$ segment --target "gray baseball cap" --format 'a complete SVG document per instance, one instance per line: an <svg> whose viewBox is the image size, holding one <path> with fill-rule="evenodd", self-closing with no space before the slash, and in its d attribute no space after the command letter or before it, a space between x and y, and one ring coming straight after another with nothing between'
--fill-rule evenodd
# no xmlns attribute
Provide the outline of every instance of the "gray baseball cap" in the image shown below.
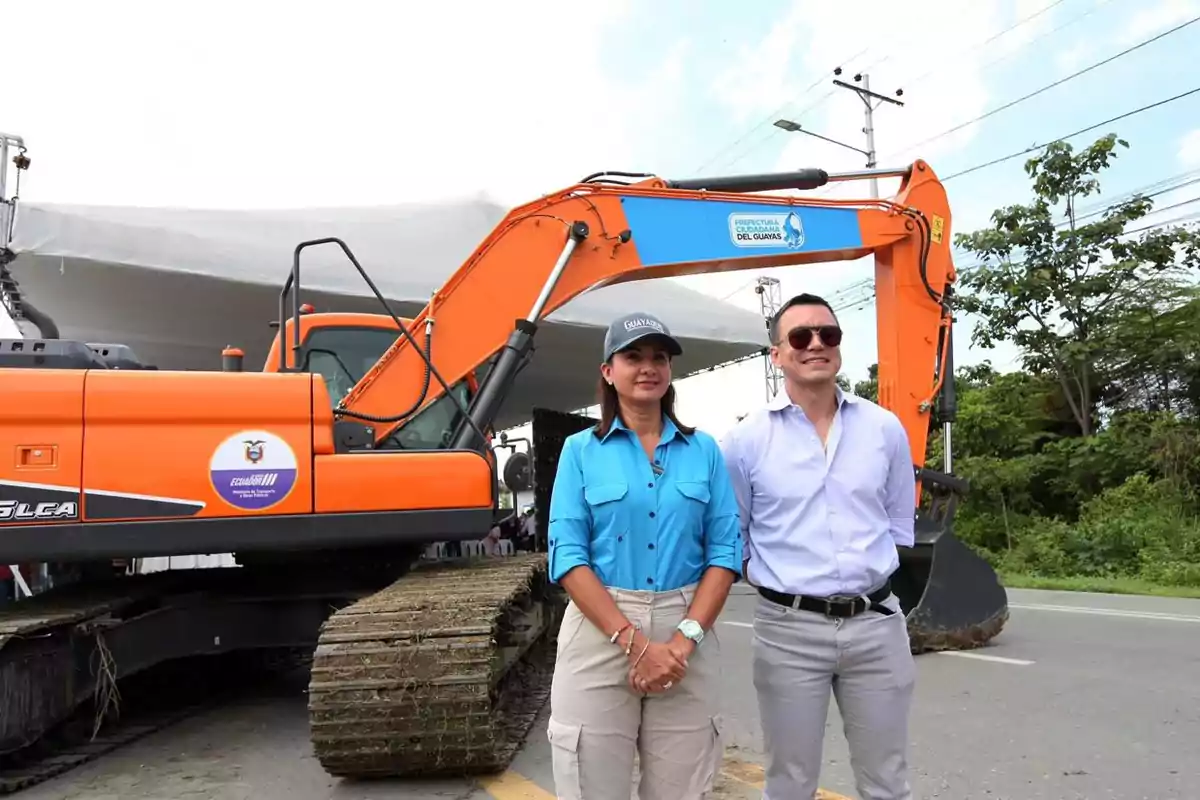
<svg viewBox="0 0 1200 800"><path fill-rule="evenodd" d="M604 344L604 361L608 361L615 353L626 348L645 337L654 336L662 338L667 345L668 351L672 356L682 355L682 347L672 335L666 325L652 315L638 312L622 316L612 322L607 331Z"/></svg>

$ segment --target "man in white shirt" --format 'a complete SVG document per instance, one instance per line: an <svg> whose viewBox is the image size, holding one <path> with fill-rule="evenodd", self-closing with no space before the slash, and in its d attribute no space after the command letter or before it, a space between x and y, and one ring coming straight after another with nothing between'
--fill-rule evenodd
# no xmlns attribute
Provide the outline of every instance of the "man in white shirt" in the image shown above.
<svg viewBox="0 0 1200 800"><path fill-rule="evenodd" d="M750 414L728 433L722 445L739 504L744 548L744 573L760 594L754 618L754 675L767 754L764 800L812 798L818 786L830 693L836 698L842 716L858 793L865 800L911 800L907 761L908 715L916 675L905 620L888 580L899 565L897 546L912 546L915 515L915 475L907 434L896 416L872 402L841 391L837 384L842 333L832 309L822 298L805 294L790 299L770 321L771 357L786 378L779 394L764 408Z"/></svg>

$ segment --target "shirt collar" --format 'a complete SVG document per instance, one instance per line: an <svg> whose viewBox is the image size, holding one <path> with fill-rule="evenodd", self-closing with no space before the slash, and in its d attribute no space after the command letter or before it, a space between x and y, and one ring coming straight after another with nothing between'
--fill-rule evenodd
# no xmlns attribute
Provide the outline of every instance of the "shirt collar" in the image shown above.
<svg viewBox="0 0 1200 800"><path fill-rule="evenodd" d="M790 406L794 405L787 393L785 388L781 387L779 391L768 401L767 406L770 411L780 411ZM844 392L839 386L835 388L837 400L837 405L839 409L845 404L854 404L859 398L852 394Z"/></svg>
<svg viewBox="0 0 1200 800"><path fill-rule="evenodd" d="M686 443L690 442L688 437L684 435L670 419L664 415L663 420L663 429L661 435L660 444L668 444L672 439L677 438ZM629 430L619 416L615 416L612 424L607 434L603 437L601 441L605 441L618 429L627 431Z"/></svg>

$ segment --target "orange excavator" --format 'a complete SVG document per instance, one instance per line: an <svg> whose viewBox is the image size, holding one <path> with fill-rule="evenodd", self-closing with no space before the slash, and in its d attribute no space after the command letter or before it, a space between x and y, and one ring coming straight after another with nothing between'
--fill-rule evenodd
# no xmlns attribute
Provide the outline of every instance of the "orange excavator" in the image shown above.
<svg viewBox="0 0 1200 800"><path fill-rule="evenodd" d="M625 281L875 257L880 400L907 429L917 478L918 540L893 580L908 616L914 650L975 647L999 633L1007 618L1007 597L990 567L952 536L953 505L967 486L951 475L949 423L953 416L950 211L944 187L926 162L897 169L831 174L822 170L685 180L627 173L600 173L512 210L412 320L398 318L344 241L320 239L299 244L280 296L278 330L263 372L245 371L237 348L226 349L222 371L145 370L128 348L44 338L3 341L0 350L0 564L75 564L75 579L0 610L0 705L0 755L36 741L112 681L179 657L247 649L306 648L312 651L309 709L314 752L329 774L419 776L499 769L511 759L548 694L561 596L548 581L542 552L479 558L427 558L429 545L483 539L501 517L492 422L532 351L540 319L585 291ZM382 314L314 313L302 300L301 255L320 244L340 247L381 304ZM561 439L587 423L586 418L540 410L534 416L535 483L543 515ZM242 568L124 576L104 568L118 558L235 552ZM879 177L901 177L901 190L891 199L839 201L769 193ZM924 466L934 407L946 425L944 471Z"/></svg>

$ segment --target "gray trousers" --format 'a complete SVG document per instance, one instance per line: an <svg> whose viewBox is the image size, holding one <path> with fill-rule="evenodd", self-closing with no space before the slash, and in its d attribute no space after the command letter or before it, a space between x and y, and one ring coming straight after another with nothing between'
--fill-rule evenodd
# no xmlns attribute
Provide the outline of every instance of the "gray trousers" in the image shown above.
<svg viewBox="0 0 1200 800"><path fill-rule="evenodd" d="M915 679L915 663L910 651L906 622L894 594L883 603L898 612L889 616L872 610L850 619L838 619L807 611L787 608L760 597L754 613L753 668L767 759L763 800L799 800L814 797L818 787L830 693L835 697L842 717L858 794L864 800L911 800L907 760L908 716Z"/></svg>
<svg viewBox="0 0 1200 800"><path fill-rule="evenodd" d="M621 647L609 641L609 636L597 629L573 603L569 603L560 629L548 728L556 793L558 800L630 800L635 754L639 762L640 779L635 797L645 800L702 800L709 797L724 754L718 701L720 689L720 643L715 629L708 633L689 659L685 678L665 692L641 696L628 685L629 662ZM668 642L691 604L694 586L662 593L608 589L618 606L630 621L641 624L643 633L656 642Z"/></svg>

